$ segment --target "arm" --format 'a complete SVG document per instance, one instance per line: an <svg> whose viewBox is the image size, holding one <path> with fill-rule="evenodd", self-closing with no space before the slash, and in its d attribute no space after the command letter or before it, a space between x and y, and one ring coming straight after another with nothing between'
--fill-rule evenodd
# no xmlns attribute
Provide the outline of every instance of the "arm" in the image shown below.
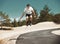
<svg viewBox="0 0 60 44"><path fill-rule="evenodd" d="M24 11L23 13L20 18L21 19L24 15Z"/></svg>
<svg viewBox="0 0 60 44"><path fill-rule="evenodd" d="M25 8L23 13L22 14L20 18L21 19L24 15L26 8Z"/></svg>
<svg viewBox="0 0 60 44"><path fill-rule="evenodd" d="M35 18L36 16L36 15L34 11L32 11L32 12L34 16Z"/></svg>

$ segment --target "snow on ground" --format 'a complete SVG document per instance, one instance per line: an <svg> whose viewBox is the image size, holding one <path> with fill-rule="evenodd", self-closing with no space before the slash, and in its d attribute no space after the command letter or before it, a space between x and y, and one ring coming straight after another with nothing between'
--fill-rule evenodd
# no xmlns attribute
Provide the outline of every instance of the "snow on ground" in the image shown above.
<svg viewBox="0 0 60 44"><path fill-rule="evenodd" d="M60 35L60 30L55 30L57 31L52 31L53 34Z"/></svg>
<svg viewBox="0 0 60 44"><path fill-rule="evenodd" d="M60 28L60 24L58 25L52 22L41 22L43 23L39 23L35 25L29 26L28 27L26 26L17 27L13 27L12 30L7 31L5 30L0 30L0 44L15 44L16 40L9 40L12 39L16 39L19 35L30 32L34 31L45 30L57 28ZM56 34L55 33L59 34L60 34L60 33L59 33L60 31L59 32L55 32L56 31L52 32L52 33Z"/></svg>

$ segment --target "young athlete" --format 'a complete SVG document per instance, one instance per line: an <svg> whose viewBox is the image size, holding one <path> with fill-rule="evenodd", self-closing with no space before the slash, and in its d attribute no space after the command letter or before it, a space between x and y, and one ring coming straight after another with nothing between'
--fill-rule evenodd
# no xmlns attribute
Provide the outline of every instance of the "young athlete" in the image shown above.
<svg viewBox="0 0 60 44"><path fill-rule="evenodd" d="M28 21L30 20L30 23L32 23L32 15L35 17L36 17L35 13L33 9L30 5L31 4L27 4L25 9L24 10L24 11L21 17L20 16L20 21L22 17L26 14L26 24L28 27ZM32 14L32 13L33 13L34 14ZM30 18L30 19L29 19L29 18Z"/></svg>

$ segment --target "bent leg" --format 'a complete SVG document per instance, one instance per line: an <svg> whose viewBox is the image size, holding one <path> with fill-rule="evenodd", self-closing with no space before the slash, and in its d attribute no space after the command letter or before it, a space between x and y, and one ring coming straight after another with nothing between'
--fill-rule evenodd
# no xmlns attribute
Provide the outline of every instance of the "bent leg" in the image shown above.
<svg viewBox="0 0 60 44"><path fill-rule="evenodd" d="M26 16L26 24L28 27L28 16Z"/></svg>
<svg viewBox="0 0 60 44"><path fill-rule="evenodd" d="M30 21L32 24L32 15L30 15Z"/></svg>

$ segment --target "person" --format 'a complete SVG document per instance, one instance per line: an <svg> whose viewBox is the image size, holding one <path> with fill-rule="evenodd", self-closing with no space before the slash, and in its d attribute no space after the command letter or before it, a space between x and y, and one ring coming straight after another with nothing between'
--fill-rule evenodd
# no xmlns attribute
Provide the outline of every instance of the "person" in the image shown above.
<svg viewBox="0 0 60 44"><path fill-rule="evenodd" d="M24 10L24 11L21 17L20 16L20 20L26 13L26 23L27 27L29 25L27 24L30 16L30 22L32 25L32 15L35 17L36 17L34 10L30 5L31 4L27 4L25 9ZM34 14L32 14L32 13L33 13Z"/></svg>

